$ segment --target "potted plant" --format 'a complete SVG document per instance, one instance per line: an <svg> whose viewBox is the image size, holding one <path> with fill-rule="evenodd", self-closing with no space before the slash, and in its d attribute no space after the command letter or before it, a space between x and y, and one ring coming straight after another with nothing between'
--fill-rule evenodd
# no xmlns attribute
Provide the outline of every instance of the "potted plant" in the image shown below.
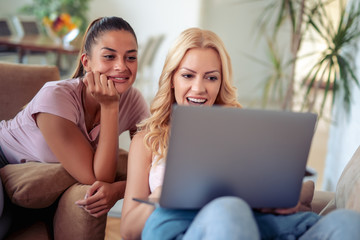
<svg viewBox="0 0 360 240"><path fill-rule="evenodd" d="M354 72L354 68L351 53L345 51L360 37L360 3L357 1L352 1L348 7L343 0L271 0L266 0L267 4L260 20L260 33L266 36L268 43L271 62L273 69L272 73L267 77L264 89L264 104L275 94L282 102L281 108L285 110L293 110L295 86L298 77L300 84L300 89L304 90L302 108L304 110L316 112L321 116L323 112L325 102L332 91L332 104L334 103L336 94L341 87L344 92L343 101L345 105L346 109L350 109L351 95L351 83L353 82L359 87L359 82ZM287 62L283 60L276 46L279 30L287 23L291 30L290 41L291 60ZM301 48L304 42L304 38L311 36L321 40L325 46L319 50L314 49L314 52L301 55ZM307 73L302 76L296 73L298 62L306 60L315 55L318 56L308 61L313 61L312 66ZM339 5L338 11L339 15L336 22L328 11L327 6L337 1ZM314 109L315 103L321 98L321 105L319 109ZM269 23L274 23L270 34L264 29L269 29ZM321 95L319 89L323 89Z"/></svg>
<svg viewBox="0 0 360 240"><path fill-rule="evenodd" d="M45 21L57 21L56 19L61 17L63 13L71 17L73 22L77 25L81 33L85 31L88 24L87 16L86 15L89 8L89 4L90 0L32 0L32 4L26 5L19 9L20 13L29 14L34 16L41 22ZM44 26L44 31L46 31Z"/></svg>

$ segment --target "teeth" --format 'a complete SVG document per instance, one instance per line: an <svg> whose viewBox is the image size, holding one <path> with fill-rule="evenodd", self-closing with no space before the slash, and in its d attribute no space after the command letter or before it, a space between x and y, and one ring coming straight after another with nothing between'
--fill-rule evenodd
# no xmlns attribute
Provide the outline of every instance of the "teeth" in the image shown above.
<svg viewBox="0 0 360 240"><path fill-rule="evenodd" d="M192 102L199 103L205 103L206 101L206 99L191 98L189 96L187 99Z"/></svg>
<svg viewBox="0 0 360 240"><path fill-rule="evenodd" d="M115 79L119 80L123 80L127 78L125 78L115 77Z"/></svg>

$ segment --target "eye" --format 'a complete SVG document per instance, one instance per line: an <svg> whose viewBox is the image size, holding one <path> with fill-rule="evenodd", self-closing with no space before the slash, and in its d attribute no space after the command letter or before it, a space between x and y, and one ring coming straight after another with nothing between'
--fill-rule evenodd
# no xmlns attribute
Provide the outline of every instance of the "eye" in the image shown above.
<svg viewBox="0 0 360 240"><path fill-rule="evenodd" d="M185 78L189 79L193 77L193 74L182 74L182 77Z"/></svg>
<svg viewBox="0 0 360 240"><path fill-rule="evenodd" d="M218 77L216 76L208 76L207 79L211 80L209 81L214 81L218 80Z"/></svg>
<svg viewBox="0 0 360 240"><path fill-rule="evenodd" d="M111 60L115 58L115 56L113 55L104 55L103 57L108 60Z"/></svg>
<svg viewBox="0 0 360 240"><path fill-rule="evenodd" d="M137 60L137 56L128 56L127 59L127 61L133 62Z"/></svg>

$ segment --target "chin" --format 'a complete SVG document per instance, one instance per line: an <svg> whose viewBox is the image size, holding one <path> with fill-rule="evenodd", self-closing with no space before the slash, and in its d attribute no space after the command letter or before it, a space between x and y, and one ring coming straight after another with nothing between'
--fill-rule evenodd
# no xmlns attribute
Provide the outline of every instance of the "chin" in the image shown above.
<svg viewBox="0 0 360 240"><path fill-rule="evenodd" d="M132 85L133 84L115 84L115 87L119 94L126 92Z"/></svg>

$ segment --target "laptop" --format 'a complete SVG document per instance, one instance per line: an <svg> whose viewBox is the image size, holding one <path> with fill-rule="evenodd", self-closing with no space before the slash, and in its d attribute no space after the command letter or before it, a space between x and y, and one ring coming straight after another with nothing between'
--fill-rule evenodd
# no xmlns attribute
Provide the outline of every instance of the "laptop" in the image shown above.
<svg viewBox="0 0 360 240"><path fill-rule="evenodd" d="M199 209L215 198L223 196L236 196L242 198L253 208L287 208L294 207L298 202L306 167L308 156L317 119L317 114L257 109L243 109L214 106L210 107L187 106L173 105L171 128L162 193L159 200L153 199L145 202L166 208L177 209ZM134 199L142 202L145 200Z"/></svg>

